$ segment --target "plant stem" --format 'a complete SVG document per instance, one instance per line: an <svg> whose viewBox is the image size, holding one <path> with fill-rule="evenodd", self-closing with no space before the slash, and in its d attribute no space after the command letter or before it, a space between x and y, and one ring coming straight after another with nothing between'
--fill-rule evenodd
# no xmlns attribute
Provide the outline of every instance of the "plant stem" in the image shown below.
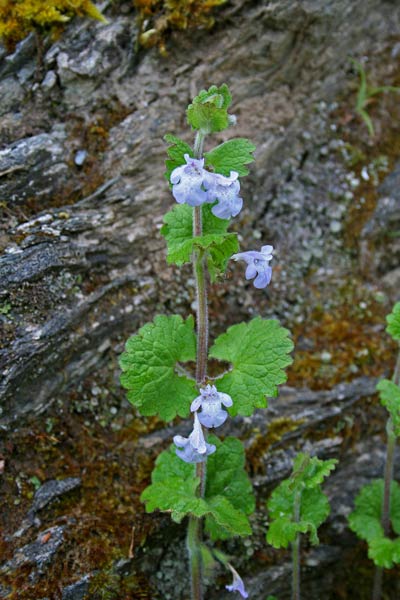
<svg viewBox="0 0 400 600"><path fill-rule="evenodd" d="M204 384L207 373L208 335L208 316L207 293L207 285L206 283L204 257L202 252L196 251L194 261L194 271L196 282L197 308L197 351L196 374L196 380L198 384ZM200 207L194 207L194 213L196 214ZM194 218L194 226L197 225L198 220Z"/></svg>
<svg viewBox="0 0 400 600"><path fill-rule="evenodd" d="M200 532L200 520L195 517L190 517L188 526L186 543L189 557L191 580L191 596L192 600L203 600L202 577L202 567L200 550L199 546Z"/></svg>
<svg viewBox="0 0 400 600"><path fill-rule="evenodd" d="M196 284L197 313L196 317L197 335L196 376L196 381L199 386L205 382L207 374L208 340L208 305L206 275L206 269L204 253L196 249L193 254L193 267ZM203 600L203 573L200 546L202 535L202 520L190 516L188 525L187 544L190 563L192 600ZM199 497L204 497L206 484L206 461L196 464L196 476L201 480L198 491ZM193 207L193 236L198 237L202 235L202 207ZM196 136L194 148L195 159L200 159L203 151L204 135L199 132Z"/></svg>
<svg viewBox="0 0 400 600"><path fill-rule="evenodd" d="M300 600L300 533L297 533L295 540L292 544L292 600ZM301 490L297 490L295 494L294 503L293 518L295 523L299 523L300 519L301 495Z"/></svg>
<svg viewBox="0 0 400 600"><path fill-rule="evenodd" d="M383 496L381 521L385 536L389 538L391 527L390 517L391 507L391 499L390 494L391 488L391 484L393 477L394 463L396 444L396 435L393 428L392 418L389 418L386 425L387 439L386 458L384 472L384 491ZM382 592L383 567L376 567L375 570L372 600L380 600ZM392 379L395 384L399 386L400 378L400 353L399 351Z"/></svg>

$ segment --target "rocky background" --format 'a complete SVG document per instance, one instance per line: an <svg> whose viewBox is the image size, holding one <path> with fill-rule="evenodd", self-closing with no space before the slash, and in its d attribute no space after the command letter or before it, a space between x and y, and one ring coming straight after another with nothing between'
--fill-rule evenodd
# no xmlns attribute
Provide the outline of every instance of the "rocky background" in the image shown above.
<svg viewBox="0 0 400 600"><path fill-rule="evenodd" d="M287 385L267 409L250 419L238 419L224 430L243 437L258 501L253 538L224 545L237 559L252 599L263 600L269 592L289 599L289 553L272 551L263 541L267 523L265 501L275 484L290 471L292 458L298 450L312 450L322 457L336 456L342 461L325 488L332 501L332 515L321 531L321 547L303 547L303 586L306 599L369 598L373 569L365 548L345 526L358 487L383 472L385 416L374 396L376 377L391 373L396 352L385 333L385 315L400 296L400 105L397 93L378 94L367 107L376 131L373 138L355 110L359 79L350 57L362 62L371 85L400 85L400 6L395 0L285 0L263 2L231 0L216 10L214 28L168 33L167 53L139 48L136 13L128 1L103 5L109 25L76 18L55 43L48 42L39 79L33 35L22 42L11 56L0 48L0 328L0 426L0 486L3 522L0 534L0 597L12 599L152 598L187 599L187 569L183 531L163 515L144 515L138 497L148 481L154 458L181 426L177 421L166 429L154 418L141 419L127 402L120 387L117 360L127 337L159 312L189 314L194 298L190 269L166 268L164 241L159 232L163 216L173 202L164 178L165 134L171 132L191 142L184 111L191 98L202 88L226 82L231 89L238 125L215 142L234 136L248 137L257 145L256 162L242 185L245 208L233 225L246 249L270 242L276 247L273 281L267 291L255 291L235 264L213 289L210 310L213 337L233 323L259 315L279 318L293 333L297 349ZM225 573L217 572L206 597L228 599ZM397 571L384 577L388 599L400 596Z"/></svg>

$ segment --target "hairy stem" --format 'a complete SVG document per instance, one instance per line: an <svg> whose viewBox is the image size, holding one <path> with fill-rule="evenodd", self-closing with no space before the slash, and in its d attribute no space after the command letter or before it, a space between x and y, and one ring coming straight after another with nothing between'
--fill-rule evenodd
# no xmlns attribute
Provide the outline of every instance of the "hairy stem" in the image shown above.
<svg viewBox="0 0 400 600"><path fill-rule="evenodd" d="M189 557L191 580L191 596L192 600L203 600L202 571L202 565L199 542L201 533L200 520L195 517L190 517L188 526L186 542Z"/></svg>
<svg viewBox="0 0 400 600"><path fill-rule="evenodd" d="M383 496L381 521L385 536L389 538L391 527L390 517L391 507L391 497L390 499L391 484L393 477L394 463L396 444L396 436L393 427L392 418L389 418L386 426L387 436L386 458L384 472L384 491ZM380 600L382 593L382 589L383 569L380 567L376 567L375 572L372 600ZM400 353L399 351L392 380L396 385L399 385L400 379Z"/></svg>
<svg viewBox="0 0 400 600"><path fill-rule="evenodd" d="M300 533L297 533L295 540L292 544L292 600L300 600ZM301 490L296 491L294 500L293 515L294 522L297 523L300 521L301 493Z"/></svg>
<svg viewBox="0 0 400 600"><path fill-rule="evenodd" d="M193 254L193 267L196 286L197 316L196 322L197 332L196 379L198 385L205 383L207 372L208 342L208 306L206 272L206 267L204 253L196 249ZM200 546L202 535L202 520L190 516L187 537L187 545L189 554L191 577L192 600L203 600L203 569L200 550ZM196 475L200 481L198 492L200 497L204 497L206 484L206 461L196 464ZM193 237L200 237L203 231L202 222L202 207L193 207ZM203 151L204 135L198 132L195 141L194 150L195 158L200 159Z"/></svg>
<svg viewBox="0 0 400 600"><path fill-rule="evenodd" d="M204 262L204 254L196 250L194 260L194 271L196 283L197 309L197 350L196 373L196 380L198 384L202 384L206 381L207 369L208 339L208 312L207 295L206 268ZM194 207L195 216L197 211L201 210L201 207ZM196 217L194 220L194 227L197 223Z"/></svg>

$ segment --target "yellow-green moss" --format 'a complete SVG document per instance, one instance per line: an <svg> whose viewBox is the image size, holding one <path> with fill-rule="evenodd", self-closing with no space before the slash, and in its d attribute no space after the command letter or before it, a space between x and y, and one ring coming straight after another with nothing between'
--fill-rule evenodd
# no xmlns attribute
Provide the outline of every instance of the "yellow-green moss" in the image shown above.
<svg viewBox="0 0 400 600"><path fill-rule="evenodd" d="M14 48L15 44L24 38L32 31L49 31L52 33L58 33L62 28L63 24L75 16L91 17L106 22L106 19L90 0L51 0L47 1L39 0L0 0L0 38L11 51Z"/></svg>

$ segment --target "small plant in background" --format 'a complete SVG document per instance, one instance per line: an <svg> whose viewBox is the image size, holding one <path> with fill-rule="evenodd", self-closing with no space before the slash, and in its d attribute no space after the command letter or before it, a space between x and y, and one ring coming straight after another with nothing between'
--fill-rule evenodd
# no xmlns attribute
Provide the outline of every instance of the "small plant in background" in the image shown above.
<svg viewBox="0 0 400 600"><path fill-rule="evenodd" d="M251 534L249 519L255 505L251 483L245 470L245 456L243 444L235 437L219 438L208 430L216 430L232 415L250 416L255 409L266 407L266 396L277 395L277 386L286 380L284 368L293 362L289 354L294 347L288 332L275 320L256 319L230 327L209 348L208 287L218 278L224 275L229 257L247 262L246 279L253 279L257 288L267 287L271 277L272 246L263 246L261 251L238 252L237 234L228 232L229 220L242 209L239 178L249 173L246 165L253 160L254 145L244 138L231 139L208 151L203 150L207 135L225 130L237 120L227 112L232 98L226 85L201 91L187 109L187 120L196 134L194 148L173 135L165 136L168 143L167 177L177 204L165 217L161 232L168 243L167 261L179 265L192 262L196 288L196 334L193 317L159 315L128 340L125 353L121 356L122 384L128 391L128 398L143 415L157 415L167 423L178 416L192 420L186 435L176 435L170 448L162 452L157 459L150 486L143 491L141 498L148 513L157 510L169 512L174 521L188 520L186 544L189 556L192 600L203 600L204 569L217 560L227 567L233 576L232 584L226 586L228 590L237 592L244 598L248 597L243 581L226 556L212 546L212 542ZM208 357L230 364L230 369L217 377L208 376ZM192 377L186 364L196 361L196 374ZM209 541L203 540L203 533L207 534Z"/></svg>
<svg viewBox="0 0 400 600"><path fill-rule="evenodd" d="M360 78L360 83L357 95L355 110L358 115L362 118L368 130L370 137L373 138L375 134L373 123L367 109L372 102L374 97L380 94L388 92L400 92L400 88L392 86L383 86L373 87L368 84L365 69L361 63L351 58L351 61L357 70Z"/></svg>
<svg viewBox="0 0 400 600"><path fill-rule="evenodd" d="M300 546L301 534L308 534L312 544L319 544L317 532L319 527L326 519L330 512L330 506L327 498L320 488L324 480L336 466L337 459L321 460L300 452L295 459L291 476L282 482L272 493L267 503L270 519L270 523L266 538L268 543L277 548L287 548L291 543L292 551L292 600L300 600Z"/></svg>
<svg viewBox="0 0 400 600"><path fill-rule="evenodd" d="M389 569L400 562L400 485L393 478L395 450L397 438L400 437L400 352L399 352L392 380L384 379L379 382L377 387L382 405L388 410L389 416L386 427L387 435L387 443L384 479L376 480L362 488L355 501L355 508L349 517L350 528L362 539L368 542L368 555L374 562L376 566L373 595L373 600L380 600L382 592L382 584L383 568ZM400 344L400 303L397 303L387 318L388 325L386 330L393 339Z"/></svg>
<svg viewBox="0 0 400 600"><path fill-rule="evenodd" d="M106 19L93 3L88 0L50 0L45 2L41 0L0 0L0 40L9 51L13 51L17 43L25 38L29 33L34 32L36 39L38 68L41 69L43 60L43 39L48 34L53 38L57 37L62 31L65 23L75 16L90 17L107 23Z"/></svg>

